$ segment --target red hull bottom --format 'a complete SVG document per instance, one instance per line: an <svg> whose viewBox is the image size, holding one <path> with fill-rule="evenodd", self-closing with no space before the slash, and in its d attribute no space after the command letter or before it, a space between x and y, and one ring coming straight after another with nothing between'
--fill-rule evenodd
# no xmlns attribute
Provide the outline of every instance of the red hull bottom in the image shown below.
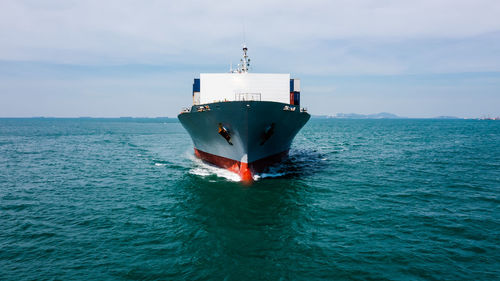
<svg viewBox="0 0 500 281"><path fill-rule="evenodd" d="M267 157L250 163L247 163L219 156L202 151L195 148L194 150L197 157L205 161L238 174L243 182L253 182L253 174L262 172L269 166L273 164L277 163L283 160L288 154L288 150Z"/></svg>

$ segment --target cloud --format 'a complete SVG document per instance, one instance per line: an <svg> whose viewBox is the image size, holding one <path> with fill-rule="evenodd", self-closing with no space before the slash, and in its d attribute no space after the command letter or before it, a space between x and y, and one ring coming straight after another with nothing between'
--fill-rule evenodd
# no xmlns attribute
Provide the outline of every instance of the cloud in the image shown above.
<svg viewBox="0 0 500 281"><path fill-rule="evenodd" d="M432 0L410 1L383 0L237 1L220 1L54 0L1 0L0 8L0 113L10 116L49 115L64 116L109 116L132 115L138 116L175 115L178 109L190 103L190 85L193 77L202 72L225 72L231 60L235 64L240 56L240 46L246 36L254 72L284 72L302 78L305 91L304 99L311 110L327 114L334 104L337 112L355 111L368 113L385 111L416 116L426 108L449 107L454 110L435 114L467 115L474 108L474 114L484 111L495 116L499 101L492 93L498 95L500 66L500 2L496 0ZM493 72L494 80L486 85L470 82L463 85L461 73L484 78ZM428 85L433 78L442 81L443 85ZM424 80L408 80L412 75L423 76ZM451 98L458 93L461 100ZM425 114L434 114L431 109Z"/></svg>
<svg viewBox="0 0 500 281"><path fill-rule="evenodd" d="M306 55L312 45L313 49L323 42L336 41L344 44L361 39L384 42L395 40L422 40L430 38L467 38L500 31L500 2L493 0L465 1L456 0L392 1L271 1L137 1L130 0L90 1L37 1L3 0L0 11L0 36L4 41L0 47L0 60L33 60L66 63L97 64L122 63L166 63L182 61L194 62L206 57L223 58L229 53L238 55L237 47L243 40L243 23L246 30L246 36L251 45L259 48Z"/></svg>

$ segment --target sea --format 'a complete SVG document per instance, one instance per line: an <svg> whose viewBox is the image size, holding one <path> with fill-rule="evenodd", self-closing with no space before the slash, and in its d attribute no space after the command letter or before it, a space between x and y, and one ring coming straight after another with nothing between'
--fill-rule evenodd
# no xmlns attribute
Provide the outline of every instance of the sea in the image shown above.
<svg viewBox="0 0 500 281"><path fill-rule="evenodd" d="M153 119L128 118L106 119L84 118L67 119L47 118L0 119L0 280L500 280L500 121L476 120L389 119L378 120L311 119L295 138L288 159L256 177L252 186L241 183L236 175L204 163L194 157L191 138L176 119L161 118Z"/></svg>

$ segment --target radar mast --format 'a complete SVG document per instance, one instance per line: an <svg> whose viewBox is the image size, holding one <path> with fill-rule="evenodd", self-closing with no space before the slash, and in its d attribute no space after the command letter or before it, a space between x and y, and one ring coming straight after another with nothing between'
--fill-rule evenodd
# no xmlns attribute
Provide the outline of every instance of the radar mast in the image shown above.
<svg viewBox="0 0 500 281"><path fill-rule="evenodd" d="M240 60L240 64L238 64L238 67L237 72L240 73L248 73L250 65L250 60L248 57L247 53L248 49L246 46L246 44L243 44L243 56Z"/></svg>

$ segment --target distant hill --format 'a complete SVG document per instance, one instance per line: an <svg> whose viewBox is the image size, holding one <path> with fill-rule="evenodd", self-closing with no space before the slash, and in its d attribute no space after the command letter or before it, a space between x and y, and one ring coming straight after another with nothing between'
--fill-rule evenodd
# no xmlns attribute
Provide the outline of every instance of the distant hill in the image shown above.
<svg viewBox="0 0 500 281"><path fill-rule="evenodd" d="M311 118L316 119L326 119L331 118L330 116L326 115L312 115Z"/></svg>
<svg viewBox="0 0 500 281"><path fill-rule="evenodd" d="M380 112L382 113L370 114L366 115L362 114L350 113L336 113L338 114L332 116L320 115L313 116L313 118L320 119L330 118L343 119L398 119L407 118L405 117L401 117L397 115L390 113L384 112Z"/></svg>
<svg viewBox="0 0 500 281"><path fill-rule="evenodd" d="M453 116L439 116L432 119L463 119L458 117Z"/></svg>

